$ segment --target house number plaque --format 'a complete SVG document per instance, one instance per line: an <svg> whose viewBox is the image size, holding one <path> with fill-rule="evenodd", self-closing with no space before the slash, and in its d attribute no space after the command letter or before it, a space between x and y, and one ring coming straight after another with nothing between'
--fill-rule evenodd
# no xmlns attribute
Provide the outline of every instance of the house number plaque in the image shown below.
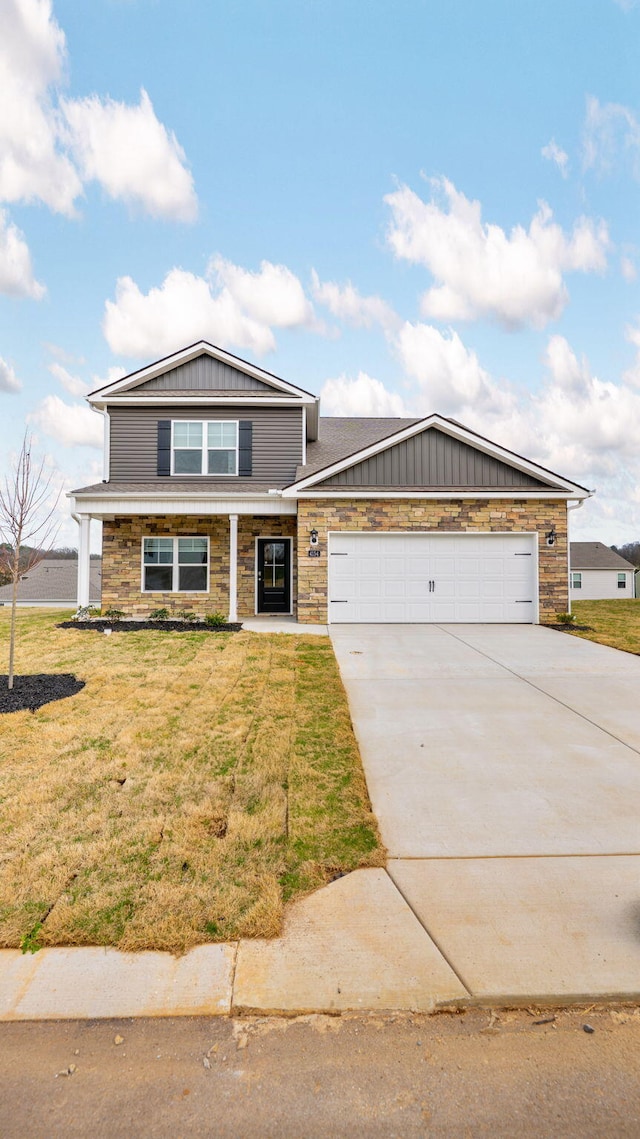
<svg viewBox="0 0 640 1139"><path fill-rule="evenodd" d="M308 556L315 558L320 558L321 554L320 550L316 548L310 548L308 551Z"/></svg>

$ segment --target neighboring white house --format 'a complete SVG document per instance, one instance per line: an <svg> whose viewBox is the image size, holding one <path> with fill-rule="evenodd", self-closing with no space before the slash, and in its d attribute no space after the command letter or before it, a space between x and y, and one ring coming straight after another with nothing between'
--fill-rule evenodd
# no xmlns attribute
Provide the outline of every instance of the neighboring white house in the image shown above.
<svg viewBox="0 0 640 1139"><path fill-rule="evenodd" d="M610 548L599 542L571 542L570 547L570 596L572 600L619 599L635 597L634 582L635 566Z"/></svg>
<svg viewBox="0 0 640 1139"><path fill-rule="evenodd" d="M18 606L39 606L75 608L77 592L78 560L68 559L47 558L31 570L21 576L18 586ZM101 558L92 558L90 564L90 585L89 596L92 604L100 605L101 589ZM0 606L11 604L12 584L0 587Z"/></svg>

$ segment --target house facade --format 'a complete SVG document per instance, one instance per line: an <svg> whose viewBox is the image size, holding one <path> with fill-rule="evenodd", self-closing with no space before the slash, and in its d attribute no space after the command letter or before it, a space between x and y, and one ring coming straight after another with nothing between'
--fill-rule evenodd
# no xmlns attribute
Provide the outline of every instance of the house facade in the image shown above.
<svg viewBox="0 0 640 1139"><path fill-rule="evenodd" d="M572 600L618 599L631 598L635 597L635 566L609 547L599 542L570 542L570 595Z"/></svg>
<svg viewBox="0 0 640 1139"><path fill-rule="evenodd" d="M103 482L73 491L70 505L80 527L78 604L87 602L90 519L103 523L102 605L141 617L162 606L175 612L222 613L235 621L261 614L294 614L300 622L536 622L568 608L568 509L590 495L584 488L492 443L450 419L434 414L422 419L321 418L318 397L203 341L90 394L89 404L104 417L105 461Z"/></svg>

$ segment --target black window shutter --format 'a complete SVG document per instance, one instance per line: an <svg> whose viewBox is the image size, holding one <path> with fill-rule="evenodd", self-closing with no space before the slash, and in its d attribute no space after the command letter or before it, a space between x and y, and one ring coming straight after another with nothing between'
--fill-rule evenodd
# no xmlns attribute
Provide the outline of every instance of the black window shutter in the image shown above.
<svg viewBox="0 0 640 1139"><path fill-rule="evenodd" d="M171 421L162 420L157 422L157 476L169 476L171 471Z"/></svg>
<svg viewBox="0 0 640 1139"><path fill-rule="evenodd" d="M238 472L239 476L252 476L252 421L239 421L239 459Z"/></svg>

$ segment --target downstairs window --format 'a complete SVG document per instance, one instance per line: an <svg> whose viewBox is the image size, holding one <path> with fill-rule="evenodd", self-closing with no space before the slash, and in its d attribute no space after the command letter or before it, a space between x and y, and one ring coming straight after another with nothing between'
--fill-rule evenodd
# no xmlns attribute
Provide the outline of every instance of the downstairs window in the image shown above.
<svg viewBox="0 0 640 1139"><path fill-rule="evenodd" d="M626 589L626 572L619 572L617 575L617 585L618 589Z"/></svg>
<svg viewBox="0 0 640 1139"><path fill-rule="evenodd" d="M572 588L577 589L581 589L582 585L582 576L581 572L573 572L571 575L571 584Z"/></svg>
<svg viewBox="0 0 640 1139"><path fill-rule="evenodd" d="M209 541L207 537L149 537L143 539L143 559L142 592L208 592L209 562Z"/></svg>

